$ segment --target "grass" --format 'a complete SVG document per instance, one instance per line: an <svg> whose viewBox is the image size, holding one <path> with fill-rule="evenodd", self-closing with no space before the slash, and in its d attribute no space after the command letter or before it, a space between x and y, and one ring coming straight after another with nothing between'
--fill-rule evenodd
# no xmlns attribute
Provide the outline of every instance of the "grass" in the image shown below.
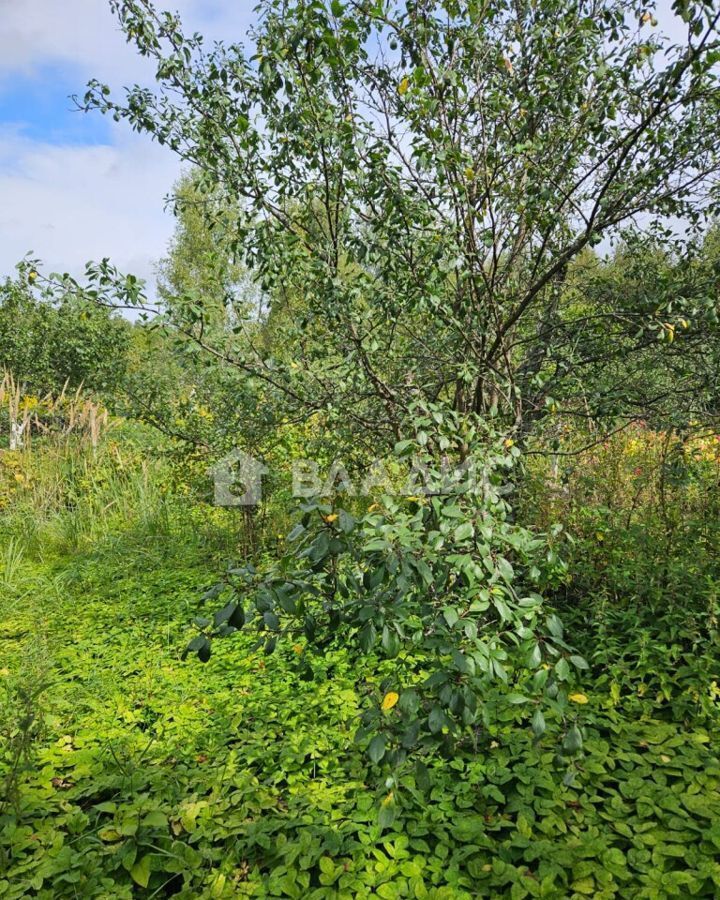
<svg viewBox="0 0 720 900"><path fill-rule="evenodd" d="M155 475L140 464L114 481L92 466L75 470L90 481L69 506L67 488L36 517L33 529L22 523L32 505L19 503L6 512L0 540L0 775L6 788L0 806L0 898L302 897L461 898L486 897L613 898L716 897L720 891L720 766L711 656L694 669L682 641L674 658L682 677L664 680L651 646L653 616L633 626L604 612L601 633L586 624L586 640L597 644L578 717L586 738L571 781L557 758L558 737L552 728L535 742L521 708L509 707L503 724L481 742L481 751L435 762L426 773L408 765L391 788L353 740L360 710L377 695L378 664L369 658L361 667L340 651L318 660L316 682L298 680L295 649L285 646L266 659L243 634L220 643L207 666L180 658L202 593L235 541L234 529L202 505L181 503L153 482Z"/></svg>

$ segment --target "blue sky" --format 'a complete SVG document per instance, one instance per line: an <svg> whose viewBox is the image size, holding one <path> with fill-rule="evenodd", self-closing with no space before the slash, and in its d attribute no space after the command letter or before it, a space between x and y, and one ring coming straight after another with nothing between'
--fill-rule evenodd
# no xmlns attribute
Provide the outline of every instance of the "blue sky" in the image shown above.
<svg viewBox="0 0 720 900"><path fill-rule="evenodd" d="M97 114L86 115L73 109L69 95L82 94L88 80L95 77L117 88L137 81L151 83L153 69L127 45L106 0L0 0L0 277L12 273L14 265L29 251L43 260L49 270L81 275L85 262L108 256L121 269L153 281L155 263L164 253L172 233L173 221L164 208L164 200L182 171L173 153ZM242 40L254 17L255 0L167 0L169 7L179 11L188 29L201 31L208 39ZM669 11L671 0L659 0L660 26L681 40L682 33Z"/></svg>
<svg viewBox="0 0 720 900"><path fill-rule="evenodd" d="M5 127L16 129L24 136L32 141L56 144L101 144L111 142L112 138L108 122L101 116L89 116L77 111L69 97L78 91L78 85L72 71L60 64L49 64L27 73L18 73L16 77L7 80L0 91L0 121Z"/></svg>
<svg viewBox="0 0 720 900"><path fill-rule="evenodd" d="M11 274L14 266L28 251L43 260L48 269L80 274L86 261L108 256L121 268L152 281L155 261L162 256L172 233L173 219L164 209L164 200L182 171L174 154L98 114L84 114L74 109L69 95L83 93L88 80L97 77L115 87L151 80L153 70L128 47L106 0L0 0L0 277ZM199 30L210 39L242 40L253 17L254 0L169 0L168 6L179 10L189 30Z"/></svg>

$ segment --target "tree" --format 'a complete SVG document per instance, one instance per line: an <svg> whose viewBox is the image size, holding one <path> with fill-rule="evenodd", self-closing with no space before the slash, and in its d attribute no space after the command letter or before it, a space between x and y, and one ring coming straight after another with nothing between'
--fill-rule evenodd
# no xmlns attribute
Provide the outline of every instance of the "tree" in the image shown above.
<svg viewBox="0 0 720 900"><path fill-rule="evenodd" d="M344 510L310 503L292 536L301 543L264 571L234 569L208 596L228 601L213 616L196 619L201 632L188 647L207 660L212 640L251 621L268 653L280 634L300 634L318 651L338 639L370 652L376 641L394 665L406 733L391 733L382 716L369 709L364 731L370 759L401 763L407 751L448 745L450 738L476 735L506 699L525 704L538 691L565 726L568 753L579 750L581 731L567 719L567 685L573 668L588 666L564 641L561 622L544 614L539 593L558 562L540 540L510 521L503 491L518 450L508 432L526 429L555 396L569 394L594 355L595 375L607 360L636 361L649 342L595 340L593 297L574 303L572 282L589 250L639 224L657 235L661 254L673 220L693 233L716 211L719 164L718 12L712 3L677 0L674 7L688 34L680 45L663 36L648 6L613 0L262 0L252 56L235 44L205 48L199 35L186 36L177 17L159 12L149 0L112 0L122 27L142 55L156 61L155 88L134 87L119 99L102 83L91 83L82 106L103 111L168 145L196 169L210 229L219 228L222 246L255 276L264 301L255 317L231 323L230 332L195 302L170 321L199 349L284 398L290 413L322 410L383 450L416 454L435 478L435 489L409 507L387 498L358 522ZM477 494L442 489L447 456L480 466L488 476ZM685 312L676 298L664 297L665 309L645 310L637 295L632 300L633 327L642 333ZM90 272L94 297L107 298L117 286L124 300L143 303L137 288L103 266ZM621 322L623 298L612 295L611 323ZM532 727L541 735L546 723L538 705Z"/></svg>
<svg viewBox="0 0 720 900"><path fill-rule="evenodd" d="M362 428L397 438L407 405L420 397L458 411L501 415L507 424L520 426L537 407L534 383L558 338L557 311L569 269L580 254L634 222L659 225L675 217L692 229L716 209L719 158L717 61L720 57L715 4L677 0L672 9L688 30L686 42L674 44L660 32L651 6L611 0L495 0L489 3L431 0L263 1L251 57L238 44L204 49L201 36L185 34L177 17L158 12L149 0L113 0L127 38L157 63L157 89L134 87L122 101L100 83L92 83L83 106L112 114L174 149L202 173L201 185L214 197L221 191L237 213L230 248L255 272L267 297L303 296L303 315L290 323L297 346L309 328L321 329L330 339L324 356L338 362L332 379L319 377L312 354L294 370L247 349L227 361L282 390L293 403L344 407L344 414ZM200 321L194 336L206 342Z"/></svg>
<svg viewBox="0 0 720 900"><path fill-rule="evenodd" d="M113 393L122 379L129 340L130 325L108 310L97 305L83 295L60 293L38 298L31 290L27 277L14 280L8 279L0 287L0 369L6 369L27 389L40 394L60 392L67 382L72 389L83 385L90 390L101 392L107 397ZM35 270L28 268L32 282L36 277Z"/></svg>

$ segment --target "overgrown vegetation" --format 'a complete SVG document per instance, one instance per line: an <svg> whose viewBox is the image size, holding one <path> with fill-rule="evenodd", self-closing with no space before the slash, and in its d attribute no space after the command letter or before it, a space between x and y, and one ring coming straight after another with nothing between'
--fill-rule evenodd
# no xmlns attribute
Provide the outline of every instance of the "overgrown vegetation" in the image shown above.
<svg viewBox="0 0 720 900"><path fill-rule="evenodd" d="M620 2L412 0L262 0L250 52L231 44L210 48L147 0L111 0L127 39L156 64L156 81L120 96L94 82L80 105L128 122L193 164L173 197L178 226L151 303L141 282L104 261L88 264L85 280L49 273L27 258L0 291L0 897L113 897L654 898L720 895L720 647L720 444L717 430L720 262L718 228L720 14L711 2L675 2L673 23L686 39L668 38L652 9Z"/></svg>
<svg viewBox="0 0 720 900"><path fill-rule="evenodd" d="M358 728L368 715L394 734L406 718L402 703L389 703L400 671L412 665L420 675L431 661L409 648L389 659L380 639L363 661L342 645L311 655L314 679L302 675L311 646L304 635L280 643L272 657L250 635L219 643L206 667L179 659L202 593L239 539L239 512L198 505L168 488L168 464L143 465L149 437L107 436L99 455L74 453L78 482L65 475L63 496L55 494L58 454L51 446L14 459L3 453L3 483L14 496L2 513L2 710L4 801L2 813L3 897L237 896L526 897L538 896L713 897L720 886L720 763L717 758L720 669L717 650L716 552L702 558L684 533L666 558L670 582L634 578L635 566L652 565L655 468L647 469L647 492L638 501L624 483L658 452L655 434L616 438L595 455L599 471L583 470L584 491L616 491L611 507L603 507L579 488L559 497L553 485L532 487L534 520L575 497L579 522L572 517L572 578L556 585L553 601L565 620L567 640L580 646L590 665L568 696L567 730L553 712L542 731L521 697L495 692L491 727L479 729L474 740L416 766L412 760L394 768L389 788L384 758L369 759ZM707 511L717 478L711 442L687 449L697 481L673 480L665 499L683 512L683 530L708 535ZM613 529L610 516L635 518L636 529Z"/></svg>

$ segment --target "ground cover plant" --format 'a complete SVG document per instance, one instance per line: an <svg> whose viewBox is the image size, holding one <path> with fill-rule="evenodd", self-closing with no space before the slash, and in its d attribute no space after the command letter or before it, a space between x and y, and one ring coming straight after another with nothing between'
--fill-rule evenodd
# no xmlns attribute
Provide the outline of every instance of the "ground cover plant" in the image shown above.
<svg viewBox="0 0 720 900"><path fill-rule="evenodd" d="M650 598L628 596L623 608L587 598L572 613L562 610L570 636L582 646L589 665L567 701L573 709L564 728L552 715L539 735L525 703L501 703L490 728L479 730L474 743L416 765L412 760L391 768L370 758L356 732L367 710L397 726L403 713L384 702L396 664L381 651L362 658L340 646L312 656L314 680L304 680L299 662L312 650L303 636L268 655L251 632L217 644L207 665L181 658L203 592L228 554L227 522L204 523L213 511L167 495L157 469L158 493L138 495L127 471L121 512L70 545L57 541L62 504L28 535L18 504L3 511L1 666L4 801L1 813L2 897L228 896L535 897L713 897L720 886L720 762L717 757L719 677L715 595L703 594L708 611L676 610L665 593L665 615L643 608ZM95 460L91 491L103 492L103 457ZM43 478L38 452L34 452L34 477ZM627 536L629 554L639 547Z"/></svg>
<svg viewBox="0 0 720 900"><path fill-rule="evenodd" d="M720 457L717 426L720 319L720 81L720 12L712 1L677 0L669 7L609 0L260 0L247 42L207 43L149 0L109 0L121 31L156 74L120 93L95 80L74 103L89 114L106 114L173 151L188 167L171 199L178 226L153 288L105 259L88 264L83 278L49 272L29 255L0 289L0 897L626 898L713 897L720 895L719 715Z"/></svg>

